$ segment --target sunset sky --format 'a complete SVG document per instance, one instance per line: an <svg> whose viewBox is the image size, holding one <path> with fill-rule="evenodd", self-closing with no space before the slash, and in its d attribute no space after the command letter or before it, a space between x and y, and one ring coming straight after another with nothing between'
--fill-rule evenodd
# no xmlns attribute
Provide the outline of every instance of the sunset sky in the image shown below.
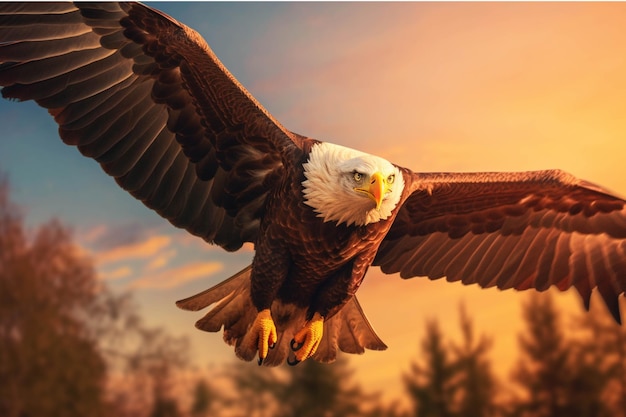
<svg viewBox="0 0 626 417"><path fill-rule="evenodd" d="M516 171L559 168L626 196L626 53L626 3L159 3L151 4L199 31L229 70L288 130L376 154L417 171ZM133 289L149 324L166 326L173 334L190 336L198 366L228 364L235 356L219 335L198 332L192 325L201 315L178 310L173 302L219 282L250 263L253 253L249 248L232 255L178 230L120 189L98 166L58 140L52 117L32 103L15 103L0 101L0 170L8 174L14 200L22 206L30 227L54 217L71 227L80 246L94 257L103 280L117 290ZM458 337L458 305L463 301L479 329L494 337L495 371L506 377L516 358L517 333L523 329L521 307L527 296L421 279L405 281L372 269L358 295L366 313L389 348L386 352L368 352L352 361L360 381L370 390L384 390L388 396L401 395L400 375L416 355L426 319L438 319L452 337ZM558 296L559 305L571 313L582 310L577 294L571 292Z"/></svg>

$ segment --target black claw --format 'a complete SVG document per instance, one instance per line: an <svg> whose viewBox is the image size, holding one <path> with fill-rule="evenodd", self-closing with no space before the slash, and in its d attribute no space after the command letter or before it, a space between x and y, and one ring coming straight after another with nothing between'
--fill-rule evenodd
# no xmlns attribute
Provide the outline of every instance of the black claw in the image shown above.
<svg viewBox="0 0 626 417"><path fill-rule="evenodd" d="M263 360L265 359L259 357L258 360L258 364L260 367L263 363Z"/></svg>
<svg viewBox="0 0 626 417"><path fill-rule="evenodd" d="M294 340L296 339L292 339L290 343L290 346L293 352L297 351L302 348L302 347L304 343L298 343Z"/></svg>
<svg viewBox="0 0 626 417"><path fill-rule="evenodd" d="M270 350L271 349L274 349L276 345L275 343L273 344L272 344L268 346Z"/></svg>
<svg viewBox="0 0 626 417"><path fill-rule="evenodd" d="M294 358L293 362L291 361L289 357L287 359L287 364L290 366L295 366L299 364L301 362L295 358Z"/></svg>

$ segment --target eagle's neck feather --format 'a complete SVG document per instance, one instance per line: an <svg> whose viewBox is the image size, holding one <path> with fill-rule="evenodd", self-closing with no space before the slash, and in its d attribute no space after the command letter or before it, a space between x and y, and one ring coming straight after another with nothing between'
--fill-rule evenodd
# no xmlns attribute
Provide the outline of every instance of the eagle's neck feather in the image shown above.
<svg viewBox="0 0 626 417"><path fill-rule="evenodd" d="M305 203L314 209L318 216L326 222L334 221L339 224L344 223L348 226L354 225L361 226L387 219L392 213L400 199L404 185L404 181L400 170L385 160L381 158L352 149L324 142L315 145L311 150L308 161L304 165L304 173L306 180L302 182ZM342 167L347 161L358 157L363 158L369 163L388 167L393 170L396 177L393 193L388 196L382 203L380 209L377 210L369 199L357 195L349 185L345 183L350 173L342 172Z"/></svg>

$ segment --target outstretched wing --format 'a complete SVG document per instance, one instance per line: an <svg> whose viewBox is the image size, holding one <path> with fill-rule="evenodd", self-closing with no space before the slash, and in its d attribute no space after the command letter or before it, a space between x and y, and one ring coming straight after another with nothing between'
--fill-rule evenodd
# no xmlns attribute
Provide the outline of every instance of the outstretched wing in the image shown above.
<svg viewBox="0 0 626 417"><path fill-rule="evenodd" d="M77 146L81 153L96 160L121 186L175 225L229 250L236 250L243 242L255 240L267 193L301 145L303 138L286 130L264 110L222 65L198 33L160 12L140 4L122 3L27 3L0 3L0 81L4 98L35 101L49 110L59 125L59 134L65 143Z"/></svg>
<svg viewBox="0 0 626 417"><path fill-rule="evenodd" d="M461 281L465 284L476 283L483 287L489 287L544 290L553 285L562 290L575 286L588 309L591 290L597 287L613 316L620 322L618 296L626 291L626 202L601 188L560 171L538 171L521 173L431 174L414 174L414 190L402 207L390 231L381 245L374 264L380 265L384 273L400 272L403 278L426 276L432 279L446 277L448 281Z"/></svg>

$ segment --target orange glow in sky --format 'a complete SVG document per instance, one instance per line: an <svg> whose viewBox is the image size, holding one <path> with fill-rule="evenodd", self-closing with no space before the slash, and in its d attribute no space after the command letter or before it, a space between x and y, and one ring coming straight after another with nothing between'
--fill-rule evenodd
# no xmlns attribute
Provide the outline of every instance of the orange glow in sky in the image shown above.
<svg viewBox="0 0 626 417"><path fill-rule="evenodd" d="M626 3L487 3L400 3L172 4L153 5L201 32L221 60L248 90L287 128L304 135L377 154L414 171L518 171L559 168L621 194L626 196L626 52ZM230 254L174 230L120 190L92 163L87 163L66 145L30 145L25 136L41 137L38 128L47 133L44 143L60 142L46 112L4 101L0 105L0 125L17 126L0 141L0 169L7 169L18 199L35 218L55 216L75 227L78 241L94 255L103 277L117 288L134 288L150 323L193 338L193 352L199 364L226 364L235 359L231 348L224 345L221 335L200 333L192 325L201 316L177 310L173 302L204 289L246 266L253 252ZM404 395L400 375L417 355L426 319L438 319L445 333L459 340L459 303L463 301L479 332L484 332L494 339L495 372L505 378L516 361L517 334L524 329L520 310L525 294L417 279L405 281L372 268L358 296L367 315L389 348L386 352L369 352L352 360L357 377L366 389L383 391L387 399ZM565 312L583 311L576 293L559 294L557 303ZM98 246L103 236L129 233L128 225L142 224L141 233Z"/></svg>

